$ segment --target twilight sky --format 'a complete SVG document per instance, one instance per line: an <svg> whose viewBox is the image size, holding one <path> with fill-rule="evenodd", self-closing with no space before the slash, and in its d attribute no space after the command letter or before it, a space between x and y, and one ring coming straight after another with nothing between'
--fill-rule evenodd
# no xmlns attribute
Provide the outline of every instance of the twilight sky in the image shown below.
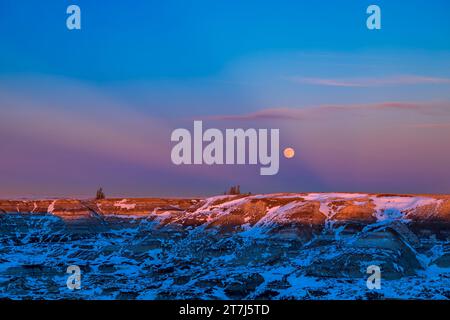
<svg viewBox="0 0 450 320"><path fill-rule="evenodd" d="M262 192L341 191L419 193L450 193L450 2L444 0L376 1L282 1L233 0L101 1L73 0L26 1L0 0L0 197L91 196L102 185L107 196L201 196L221 193L232 184L241 184L241 191ZM170 159L170 132L181 127L191 129L194 119L203 121L205 127L230 128L280 128L280 147L293 147L297 153L293 159L280 159L280 172L274 176L259 176L259 166L174 166ZM366 7L377 3L382 9L382 30L371 31L366 28ZM75 3L81 7L82 30L69 31L66 27L66 7Z"/></svg>

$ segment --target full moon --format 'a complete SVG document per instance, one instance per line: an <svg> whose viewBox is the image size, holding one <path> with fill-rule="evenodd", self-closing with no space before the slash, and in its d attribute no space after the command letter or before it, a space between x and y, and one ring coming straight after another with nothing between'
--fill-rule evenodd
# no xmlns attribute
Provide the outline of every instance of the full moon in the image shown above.
<svg viewBox="0 0 450 320"><path fill-rule="evenodd" d="M295 150L294 149L289 147L290 148L285 148L283 152L284 156L289 159L294 157L295 153Z"/></svg>

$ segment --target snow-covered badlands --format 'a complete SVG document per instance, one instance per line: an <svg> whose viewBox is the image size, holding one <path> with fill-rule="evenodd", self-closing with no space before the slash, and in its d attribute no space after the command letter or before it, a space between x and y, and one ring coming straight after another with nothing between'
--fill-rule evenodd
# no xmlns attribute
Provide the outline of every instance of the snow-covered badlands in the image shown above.
<svg viewBox="0 0 450 320"><path fill-rule="evenodd" d="M157 198L88 200L69 199L43 200L0 200L0 298L150 299L200 298L205 299L381 299L385 298L422 299L450 299L450 195L402 195L350 193L280 193L259 195L216 196L204 199L161 199ZM66 285L68 265L78 265L82 272L82 290L69 290ZM381 289L369 290L366 285L367 269L372 264L381 268Z"/></svg>

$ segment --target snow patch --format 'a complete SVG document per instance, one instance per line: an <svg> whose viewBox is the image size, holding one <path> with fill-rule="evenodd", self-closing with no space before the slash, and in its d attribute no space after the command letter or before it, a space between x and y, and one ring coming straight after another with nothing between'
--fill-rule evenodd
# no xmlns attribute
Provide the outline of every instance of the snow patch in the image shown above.
<svg viewBox="0 0 450 320"><path fill-rule="evenodd" d="M54 200L49 206L47 210L47 212L53 214L53 213L55 209L56 200Z"/></svg>
<svg viewBox="0 0 450 320"><path fill-rule="evenodd" d="M388 220L397 220L404 219L409 212L410 211L420 207L431 205L439 205L442 201L432 198L417 196L407 196L409 197L401 196L393 196L389 197L370 197L374 204L376 212L375 215L379 221Z"/></svg>
<svg viewBox="0 0 450 320"><path fill-rule="evenodd" d="M128 200L126 199L124 199L120 201L115 203L114 205L115 207L119 207L120 209L124 209L129 210L134 209L136 206L136 204L128 204L127 202Z"/></svg>
<svg viewBox="0 0 450 320"><path fill-rule="evenodd" d="M355 193L310 193L305 196L303 196L304 199L308 201L324 201L334 199L354 199L363 198L368 196L367 194Z"/></svg>

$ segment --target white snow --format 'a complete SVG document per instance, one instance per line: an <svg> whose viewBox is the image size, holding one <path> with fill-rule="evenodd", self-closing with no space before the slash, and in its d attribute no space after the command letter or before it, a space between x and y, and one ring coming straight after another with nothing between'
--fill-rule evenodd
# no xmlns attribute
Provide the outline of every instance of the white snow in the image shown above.
<svg viewBox="0 0 450 320"><path fill-rule="evenodd" d="M310 193L305 196L301 196L306 200L311 201L323 201L337 198L338 199L345 199L347 200L352 199L363 198L368 196L367 194L355 193Z"/></svg>
<svg viewBox="0 0 450 320"><path fill-rule="evenodd" d="M127 202L128 200L126 199L122 199L124 200L119 201L114 204L115 207L118 207L122 209L130 210L135 208L136 206L136 204L128 204Z"/></svg>
<svg viewBox="0 0 450 320"><path fill-rule="evenodd" d="M416 196L406 196L379 197L373 196L375 197L370 197L375 205L376 214L375 215L379 220L394 219L400 219L405 218L408 212L416 208L429 205L439 205L442 201L430 197Z"/></svg>
<svg viewBox="0 0 450 320"><path fill-rule="evenodd" d="M408 210L417 207L434 204L438 201L432 198L412 196L408 197L392 196L394 197L371 197L372 200L376 207L376 210L388 209L396 209L402 211Z"/></svg>
<svg viewBox="0 0 450 320"><path fill-rule="evenodd" d="M55 209L56 200L54 200L49 206L47 210L47 212L52 214Z"/></svg>

